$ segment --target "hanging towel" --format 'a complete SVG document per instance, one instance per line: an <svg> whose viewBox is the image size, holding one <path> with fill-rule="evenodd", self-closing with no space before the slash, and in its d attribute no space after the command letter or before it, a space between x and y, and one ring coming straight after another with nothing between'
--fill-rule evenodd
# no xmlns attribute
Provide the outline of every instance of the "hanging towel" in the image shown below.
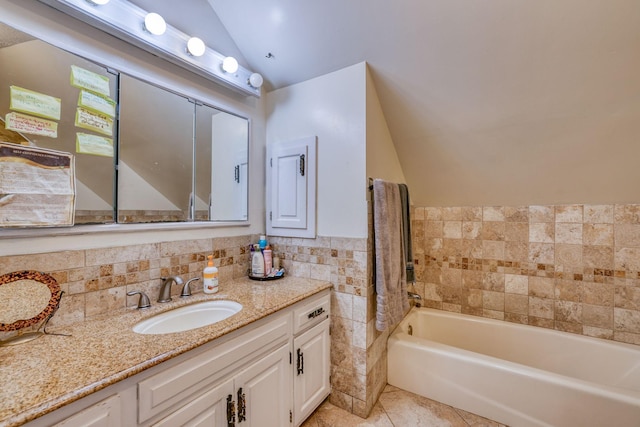
<svg viewBox="0 0 640 427"><path fill-rule="evenodd" d="M407 295L406 272L406 266L403 245L402 208L399 185L375 179L373 185L374 210L375 287L376 291L376 329L382 331L392 327L400 321L409 307Z"/></svg>
<svg viewBox="0 0 640 427"><path fill-rule="evenodd" d="M410 214L410 200L408 188L406 184L398 184L399 188L402 207L403 242L406 266L406 283L415 283L415 279L412 249L411 227Z"/></svg>

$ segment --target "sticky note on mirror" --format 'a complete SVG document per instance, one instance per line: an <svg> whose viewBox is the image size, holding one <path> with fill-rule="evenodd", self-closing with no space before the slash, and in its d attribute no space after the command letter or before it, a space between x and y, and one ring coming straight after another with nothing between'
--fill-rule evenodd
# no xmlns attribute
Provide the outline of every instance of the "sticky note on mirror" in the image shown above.
<svg viewBox="0 0 640 427"><path fill-rule="evenodd" d="M70 82L72 86L110 97L110 93L109 78L107 77L71 64L71 71Z"/></svg>
<svg viewBox="0 0 640 427"><path fill-rule="evenodd" d="M81 90L78 99L78 106L100 113L104 114L111 117L115 117L116 109L116 105L115 101L105 96L93 93L85 90Z"/></svg>
<svg viewBox="0 0 640 427"><path fill-rule="evenodd" d="M49 119L60 120L61 112L61 99L12 85L10 88L10 109L37 116Z"/></svg>
<svg viewBox="0 0 640 427"><path fill-rule="evenodd" d="M113 119L106 115L88 110L79 106L76 111L75 126L85 129L97 132L109 136L113 136Z"/></svg>
<svg viewBox="0 0 640 427"><path fill-rule="evenodd" d="M5 115L5 128L16 132L37 135L45 136L53 138L57 138L58 123L56 122L24 114L12 112Z"/></svg>
<svg viewBox="0 0 640 427"><path fill-rule="evenodd" d="M110 157L114 157L113 141L112 139L96 135L83 133L76 133L76 152L78 153Z"/></svg>

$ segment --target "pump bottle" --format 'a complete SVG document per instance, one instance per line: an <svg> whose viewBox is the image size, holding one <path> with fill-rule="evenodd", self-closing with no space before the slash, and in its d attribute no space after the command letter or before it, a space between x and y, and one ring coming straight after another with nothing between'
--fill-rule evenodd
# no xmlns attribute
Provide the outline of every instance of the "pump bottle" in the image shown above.
<svg viewBox="0 0 640 427"><path fill-rule="evenodd" d="M204 280L203 291L208 294L212 294L218 292L218 269L214 266L213 261L213 255L209 255L208 258L209 260L207 266L203 271L203 276Z"/></svg>

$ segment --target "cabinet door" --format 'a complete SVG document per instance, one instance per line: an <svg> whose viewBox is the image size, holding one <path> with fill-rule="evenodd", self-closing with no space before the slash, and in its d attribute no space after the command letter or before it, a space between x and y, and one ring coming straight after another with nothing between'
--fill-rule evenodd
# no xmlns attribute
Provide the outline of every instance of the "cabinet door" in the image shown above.
<svg viewBox="0 0 640 427"><path fill-rule="evenodd" d="M281 427L290 425L291 395L291 372L289 360L289 344L285 344L270 354L258 360L242 371L235 378L235 397L237 408L236 427Z"/></svg>
<svg viewBox="0 0 640 427"><path fill-rule="evenodd" d="M294 376L294 425L299 426L330 393L329 371L330 367L330 348L329 321L326 320L294 339Z"/></svg>
<svg viewBox="0 0 640 427"><path fill-rule="evenodd" d="M269 148L267 170L267 234L277 236L306 237L311 238L315 237L316 207L316 141L315 136L298 140L275 144Z"/></svg>
<svg viewBox="0 0 640 427"><path fill-rule="evenodd" d="M227 412L227 407L228 401L235 402L233 379L229 379L212 387L207 391L203 392L200 396L171 414L154 425L158 427L173 427L177 426L198 427L219 427L228 425Z"/></svg>
<svg viewBox="0 0 640 427"><path fill-rule="evenodd" d="M57 427L116 427L120 426L122 421L121 416L121 403L119 395L115 395L85 409L78 413L55 425Z"/></svg>

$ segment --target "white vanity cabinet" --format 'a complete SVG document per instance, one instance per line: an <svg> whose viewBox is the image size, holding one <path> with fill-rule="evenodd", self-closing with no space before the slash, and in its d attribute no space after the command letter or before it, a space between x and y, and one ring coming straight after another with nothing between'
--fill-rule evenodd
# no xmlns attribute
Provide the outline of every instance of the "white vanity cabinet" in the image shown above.
<svg viewBox="0 0 640 427"><path fill-rule="evenodd" d="M251 414L262 415L261 402L275 397L282 401L285 408L279 412L271 405L264 416L288 420L290 407L289 345L291 338L291 315L286 312L259 321L248 331L222 343L208 348L180 363L164 369L138 383L138 421L140 426L163 426L188 425L202 413L203 417L214 417L225 425L232 423L235 417L237 423L248 421ZM282 424L268 424L278 426Z"/></svg>
<svg viewBox="0 0 640 427"><path fill-rule="evenodd" d="M330 337L329 333L330 301L329 295L318 298L313 298L294 311L294 335L293 346L294 350L293 357L294 394L293 398L294 410L293 422L296 427L300 425L330 393Z"/></svg>
<svg viewBox="0 0 640 427"><path fill-rule="evenodd" d="M299 426L329 394L329 324L330 302L329 291L325 290L306 299L197 348L112 385L31 422L28 427L52 426L67 427L108 427L131 426L145 427L158 426L166 427L183 426L274 427Z"/></svg>
<svg viewBox="0 0 640 427"><path fill-rule="evenodd" d="M57 427L118 427L122 425L121 397L116 394L83 410L55 425Z"/></svg>
<svg viewBox="0 0 640 427"><path fill-rule="evenodd" d="M284 344L279 349L256 361L233 377L215 384L194 399L152 425L160 427L191 426L227 426L231 425L244 426L277 427L286 426L289 422L289 398L290 388L289 351L288 344Z"/></svg>

